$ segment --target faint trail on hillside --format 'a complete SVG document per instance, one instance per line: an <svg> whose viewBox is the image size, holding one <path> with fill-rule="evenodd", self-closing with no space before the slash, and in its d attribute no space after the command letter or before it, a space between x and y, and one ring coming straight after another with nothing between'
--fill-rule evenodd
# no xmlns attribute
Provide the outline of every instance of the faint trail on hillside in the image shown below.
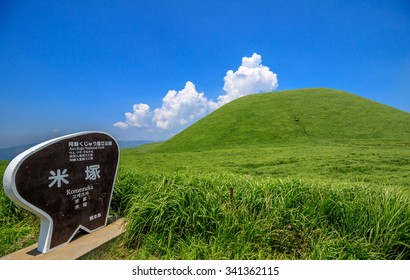
<svg viewBox="0 0 410 280"><path fill-rule="evenodd" d="M309 134L308 134L306 129L301 121L294 112L291 107L289 103L283 98L284 103L287 107L296 124L297 125L301 128L304 134L309 137Z"/></svg>

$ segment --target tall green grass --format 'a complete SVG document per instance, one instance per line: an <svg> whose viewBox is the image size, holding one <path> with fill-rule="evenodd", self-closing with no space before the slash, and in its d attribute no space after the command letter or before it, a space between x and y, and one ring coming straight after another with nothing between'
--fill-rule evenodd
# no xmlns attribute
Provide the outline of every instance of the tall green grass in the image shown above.
<svg viewBox="0 0 410 280"><path fill-rule="evenodd" d="M410 259L410 199L406 187L376 186L367 184L287 179L241 175L224 172L205 175L171 172L151 174L136 171L122 166L119 171L111 205L111 213L118 216L125 216L127 221L127 232L107 250L94 257L105 259L172 259ZM36 242L38 235L38 220L28 212L14 205L2 192L0 196L0 255L7 254Z"/></svg>
<svg viewBox="0 0 410 280"><path fill-rule="evenodd" d="M407 194L396 189L393 193L385 187L371 188L365 185L330 185L323 182L311 184L303 181L286 181L220 174L197 176L174 174L151 176L123 170L120 174L114 195L114 207L127 217L127 230L122 240L124 248L121 255L131 258L171 259L410 259L410 202Z"/></svg>
<svg viewBox="0 0 410 280"><path fill-rule="evenodd" d="M2 256L23 248L36 242L39 229L39 220L32 214L13 203L5 194L2 183L3 179L3 175L8 162L0 161L0 256Z"/></svg>

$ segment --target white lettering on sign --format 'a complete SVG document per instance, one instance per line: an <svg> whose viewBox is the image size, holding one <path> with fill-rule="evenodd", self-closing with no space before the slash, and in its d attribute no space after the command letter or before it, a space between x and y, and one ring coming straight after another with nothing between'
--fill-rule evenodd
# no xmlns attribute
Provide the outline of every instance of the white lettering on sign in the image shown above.
<svg viewBox="0 0 410 280"><path fill-rule="evenodd" d="M90 186L74 189L72 189L66 190L66 193L67 197L69 195L77 194L89 191L94 189L94 187L92 185L88 185Z"/></svg>
<svg viewBox="0 0 410 280"><path fill-rule="evenodd" d="M92 160L94 159L94 150L103 150L107 147L109 146L113 146L113 142L111 141L70 141L68 142L69 152L69 161L72 162L78 162Z"/></svg>
<svg viewBox="0 0 410 280"><path fill-rule="evenodd" d="M95 179L100 178L100 166L98 163L97 165L93 165L87 166L85 171L86 175L86 180L97 180Z"/></svg>
<svg viewBox="0 0 410 280"><path fill-rule="evenodd" d="M69 147L97 147L112 146L114 142L110 141L69 141L68 144Z"/></svg>
<svg viewBox="0 0 410 280"><path fill-rule="evenodd" d="M71 196L71 200L73 201L75 210L79 210L88 206L88 202L90 198L90 192L95 188L91 185L86 186L88 187L83 187L75 189L71 189L67 190L66 191L67 196Z"/></svg>
<svg viewBox="0 0 410 280"><path fill-rule="evenodd" d="M72 162L78 162L82 161L93 160L94 158L94 151L92 150L86 150L83 148L70 148L69 155L69 161Z"/></svg>
<svg viewBox="0 0 410 280"><path fill-rule="evenodd" d="M58 168L56 172L52 170L50 172L51 176L47 179L52 180L50 184L48 185L50 188L57 184L57 187L60 188L62 184L62 183L69 184L69 181L65 179L65 178L69 176L67 173L67 169L65 169L61 172L60 168L59 170Z"/></svg>
<svg viewBox="0 0 410 280"><path fill-rule="evenodd" d="M98 213L93 215L89 217L89 221L92 221L98 218L101 218L101 213L100 212Z"/></svg>

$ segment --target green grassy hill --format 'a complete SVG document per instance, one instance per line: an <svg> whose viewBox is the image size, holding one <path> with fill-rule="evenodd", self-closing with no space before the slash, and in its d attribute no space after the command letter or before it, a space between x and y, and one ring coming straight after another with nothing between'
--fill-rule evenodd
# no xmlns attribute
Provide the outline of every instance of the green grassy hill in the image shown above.
<svg viewBox="0 0 410 280"><path fill-rule="evenodd" d="M127 220L126 233L109 246L89 258L100 259L240 259L250 260L267 259L410 259L410 114L389 107L349 93L328 89L303 89L245 96L227 104L164 143L153 143L135 148L121 150L121 158L110 210L114 216L124 216ZM39 221L9 200L4 192L0 192L0 256L37 242ZM0 173L4 170L6 162L0 162Z"/></svg>
<svg viewBox="0 0 410 280"><path fill-rule="evenodd" d="M113 208L117 213L125 213L129 221L124 243L95 258L111 259L116 255L139 259L155 258L164 259L410 259L410 114L346 92L328 89L303 89L245 96L227 104L165 142L121 151L121 172L114 191Z"/></svg>
<svg viewBox="0 0 410 280"><path fill-rule="evenodd" d="M156 151L200 151L224 147L241 146L267 145L280 143L336 140L357 139L410 139L410 114L343 91L321 88L282 91L245 96L229 103L202 119L156 148Z"/></svg>

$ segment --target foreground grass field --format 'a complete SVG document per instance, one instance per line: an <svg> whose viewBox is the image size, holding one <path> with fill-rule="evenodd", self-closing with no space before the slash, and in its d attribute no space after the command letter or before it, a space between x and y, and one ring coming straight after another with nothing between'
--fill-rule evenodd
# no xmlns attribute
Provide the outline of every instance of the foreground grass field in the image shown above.
<svg viewBox="0 0 410 280"><path fill-rule="evenodd" d="M203 152L167 153L150 153L151 146L122 151L122 164L116 196L120 201L113 200L114 210L129 218L129 229L121 242L97 258L211 259L410 259L410 186L409 143L373 142L358 142L309 147L246 148Z"/></svg>
<svg viewBox="0 0 410 280"><path fill-rule="evenodd" d="M150 153L151 146L123 150L111 208L112 214L126 217L128 221L127 233L108 249L94 254L91 258L108 259L410 259L410 193L409 189L410 163L410 143L401 142L396 144L381 141L371 143L342 143L311 148L297 148L287 147L220 150L207 152L161 153ZM0 196L1 214L0 242L1 256L37 241L39 222L35 217L12 204L2 191Z"/></svg>
<svg viewBox="0 0 410 280"><path fill-rule="evenodd" d="M2 183L4 172L7 166L8 162L4 161L0 161L0 177L1 181L0 202L0 256L13 252L19 249L23 248L36 242L38 237L39 227L39 219L27 211L15 205L5 194Z"/></svg>
<svg viewBox="0 0 410 280"><path fill-rule="evenodd" d="M287 100L282 93L263 95L247 97L230 103L166 142L150 144L133 149L123 149L111 207L111 214L125 217L127 221L126 233L106 248L89 256L95 259L410 259L410 121L410 115L342 92L323 89L292 92ZM36 242L39 223L31 214L16 207L0 191L0 256ZM276 130L271 132L272 124L265 120L276 113ZM4 170L6 163L0 163L0 171ZM275 134L279 129L282 134L278 139ZM252 107L251 115L244 114ZM336 94L334 100L328 95ZM235 121L242 119L241 125Z"/></svg>

